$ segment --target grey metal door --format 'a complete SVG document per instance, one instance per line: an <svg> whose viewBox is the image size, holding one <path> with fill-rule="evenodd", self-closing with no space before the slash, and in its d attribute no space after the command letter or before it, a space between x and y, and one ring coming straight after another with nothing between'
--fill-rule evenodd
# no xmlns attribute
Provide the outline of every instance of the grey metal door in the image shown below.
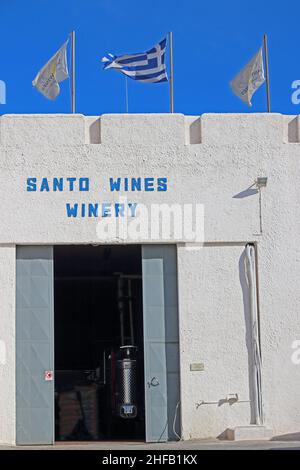
<svg viewBox="0 0 300 470"><path fill-rule="evenodd" d="M16 277L16 289L17 293L16 304L16 416L17 422L16 437L18 445L51 444L54 440L54 381L45 379L51 379L51 374L45 377L45 372L54 370L54 318L53 295L53 248L49 246L23 246L17 248Z"/></svg>
<svg viewBox="0 0 300 470"><path fill-rule="evenodd" d="M162 442L178 438L172 429L175 420L175 432L180 436L180 408L179 404L180 396L179 361L178 305L177 284L177 259L176 246L170 245L143 245L142 251L143 297L144 327L145 386L146 430L146 442Z"/></svg>

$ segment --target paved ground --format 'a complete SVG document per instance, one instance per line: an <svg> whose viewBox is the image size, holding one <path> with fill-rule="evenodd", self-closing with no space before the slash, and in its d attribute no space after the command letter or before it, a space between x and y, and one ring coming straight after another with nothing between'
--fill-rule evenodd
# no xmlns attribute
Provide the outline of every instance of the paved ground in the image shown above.
<svg viewBox="0 0 300 470"><path fill-rule="evenodd" d="M20 447L0 446L0 450L10 450L14 449L19 450L45 449L50 450L135 450L167 450L165 451L177 450L244 450L248 449L255 450L285 449L300 450L300 441L280 441L276 440L268 441L246 441L234 442L215 440L193 440L189 441L157 444L146 444L143 442L119 442L69 443L58 443L53 446L24 446Z"/></svg>

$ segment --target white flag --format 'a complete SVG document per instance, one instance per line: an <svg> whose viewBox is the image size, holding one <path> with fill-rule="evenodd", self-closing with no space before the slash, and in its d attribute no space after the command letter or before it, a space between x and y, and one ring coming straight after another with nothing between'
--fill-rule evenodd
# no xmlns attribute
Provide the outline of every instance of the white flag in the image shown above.
<svg viewBox="0 0 300 470"><path fill-rule="evenodd" d="M63 81L69 77L67 62L66 51L68 39L63 45L49 61L42 68L38 73L32 83L35 88L40 92L47 98L53 100L57 97L60 91L59 82Z"/></svg>
<svg viewBox="0 0 300 470"><path fill-rule="evenodd" d="M265 82L265 78L263 60L262 47L258 52L253 58L242 70L230 83L232 89L235 94L240 98L251 106L251 99L253 95L260 86Z"/></svg>

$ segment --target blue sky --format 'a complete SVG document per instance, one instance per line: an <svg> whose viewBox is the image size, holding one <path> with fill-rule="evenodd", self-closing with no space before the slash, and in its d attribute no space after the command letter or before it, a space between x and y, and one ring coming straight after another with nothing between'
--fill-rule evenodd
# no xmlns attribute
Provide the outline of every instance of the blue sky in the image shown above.
<svg viewBox="0 0 300 470"><path fill-rule="evenodd" d="M237 0L217 0L211 1L189 0L0 0L0 79L7 83L7 104L0 106L0 113L70 113L70 89L68 80L61 84L61 93L55 102L48 101L33 88L31 83L38 70L60 47L72 29L76 30L76 112L90 115L99 115L105 113L123 113L125 109L125 77L113 70L103 71L100 59L107 52L118 54L144 51L151 47L172 29L174 40L174 80L175 112L197 115L206 112L262 112L266 110L265 87L261 88L253 98L253 108L249 107L233 95L229 87L229 82L235 75L252 57L261 45L264 32L269 36L269 51L272 111L290 114L300 114L300 105L293 105L291 101L291 83L300 78L300 58L299 35L300 1L296 0L281 2L254 0L246 5ZM169 112L169 95L168 84L144 84L129 80L129 112L135 113L150 112Z"/></svg>

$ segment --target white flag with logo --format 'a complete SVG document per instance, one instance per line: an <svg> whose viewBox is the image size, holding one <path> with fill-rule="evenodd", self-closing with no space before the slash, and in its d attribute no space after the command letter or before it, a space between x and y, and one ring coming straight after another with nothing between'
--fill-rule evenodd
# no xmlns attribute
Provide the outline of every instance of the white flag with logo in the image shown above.
<svg viewBox="0 0 300 470"><path fill-rule="evenodd" d="M42 68L38 73L32 83L35 88L44 95L47 99L53 100L57 97L60 91L59 83L63 81L69 77L67 62L66 51L68 39L63 45L56 53Z"/></svg>
<svg viewBox="0 0 300 470"><path fill-rule="evenodd" d="M242 70L230 83L232 89L235 94L240 98L251 106L252 105L251 100L252 96L265 81L265 76L264 71L262 47L258 52L246 66Z"/></svg>

